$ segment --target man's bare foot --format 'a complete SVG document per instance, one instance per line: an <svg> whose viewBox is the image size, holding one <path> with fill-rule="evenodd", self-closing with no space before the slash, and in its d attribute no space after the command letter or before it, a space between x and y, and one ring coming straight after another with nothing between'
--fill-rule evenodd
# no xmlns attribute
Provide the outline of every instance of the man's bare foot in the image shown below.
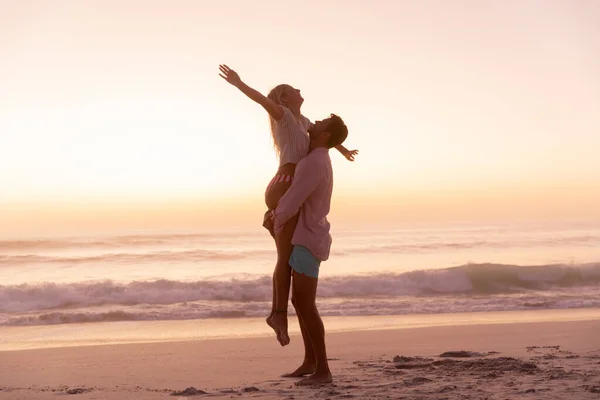
<svg viewBox="0 0 600 400"><path fill-rule="evenodd" d="M276 311L271 318L269 325L273 327L278 333L277 338L279 342L282 346L286 346L290 343L290 339L288 333L288 326L287 313L285 312Z"/></svg>
<svg viewBox="0 0 600 400"><path fill-rule="evenodd" d="M281 375L283 376L281 377L301 377L314 374L317 365L305 364L304 363L293 372Z"/></svg>
<svg viewBox="0 0 600 400"><path fill-rule="evenodd" d="M331 373L328 372L324 374L314 374L295 383L295 385L300 386L305 386L320 385L332 383L333 379Z"/></svg>

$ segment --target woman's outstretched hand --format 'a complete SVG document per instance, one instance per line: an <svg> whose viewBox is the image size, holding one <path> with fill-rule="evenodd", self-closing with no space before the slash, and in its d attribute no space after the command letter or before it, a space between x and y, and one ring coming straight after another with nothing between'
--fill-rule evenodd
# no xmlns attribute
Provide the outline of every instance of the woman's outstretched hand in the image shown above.
<svg viewBox="0 0 600 400"><path fill-rule="evenodd" d="M348 150L343 154L349 161L353 161L355 160L355 156L358 154L358 150Z"/></svg>
<svg viewBox="0 0 600 400"><path fill-rule="evenodd" d="M237 73L226 65L222 64L223 65L219 65L220 74L219 75L229 83L237 87L242 82L241 79Z"/></svg>

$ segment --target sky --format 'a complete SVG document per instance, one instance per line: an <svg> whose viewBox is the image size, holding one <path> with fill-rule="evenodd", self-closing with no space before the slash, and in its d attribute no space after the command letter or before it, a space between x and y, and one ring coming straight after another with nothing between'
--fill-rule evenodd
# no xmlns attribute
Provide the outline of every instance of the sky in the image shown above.
<svg viewBox="0 0 600 400"><path fill-rule="evenodd" d="M262 0L249 1L61 0L0 0L0 236L118 228L145 229L195 229L211 225L231 226L254 225L262 219L264 189L277 168L266 112L218 76L218 64L225 63L238 72L245 82L265 94L277 84L287 83L301 89L305 102L301 112L314 121L334 112L343 118L350 131L345 147L361 150L353 164L332 150L335 180L332 220L341 225L384 223L394 226L467 220L503 220L535 218L600 218L600 44L600 2L592 0L454 1L361 1L305 0L297 2Z"/></svg>

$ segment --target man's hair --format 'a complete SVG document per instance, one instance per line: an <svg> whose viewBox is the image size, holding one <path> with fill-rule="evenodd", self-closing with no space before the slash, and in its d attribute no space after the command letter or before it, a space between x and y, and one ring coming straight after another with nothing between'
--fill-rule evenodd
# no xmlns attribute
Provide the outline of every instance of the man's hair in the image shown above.
<svg viewBox="0 0 600 400"><path fill-rule="evenodd" d="M331 119L328 126L327 130L330 134L330 135L326 144L327 148L332 148L341 144L344 142L348 135L348 128L340 117L332 113L330 116Z"/></svg>

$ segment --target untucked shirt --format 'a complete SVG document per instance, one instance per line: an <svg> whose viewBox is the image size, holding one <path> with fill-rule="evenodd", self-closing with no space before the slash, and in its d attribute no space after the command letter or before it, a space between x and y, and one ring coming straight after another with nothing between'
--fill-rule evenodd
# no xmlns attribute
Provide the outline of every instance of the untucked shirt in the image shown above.
<svg viewBox="0 0 600 400"><path fill-rule="evenodd" d="M292 239L292 244L305 246L317 259L323 261L328 260L332 241L330 233L330 225L327 219L330 208L333 186L333 174L329 150L322 146L313 150L297 164L292 184L288 190L280 200L277 207L274 211L274 227L276 232L281 231L285 223L300 211L299 220Z"/></svg>

